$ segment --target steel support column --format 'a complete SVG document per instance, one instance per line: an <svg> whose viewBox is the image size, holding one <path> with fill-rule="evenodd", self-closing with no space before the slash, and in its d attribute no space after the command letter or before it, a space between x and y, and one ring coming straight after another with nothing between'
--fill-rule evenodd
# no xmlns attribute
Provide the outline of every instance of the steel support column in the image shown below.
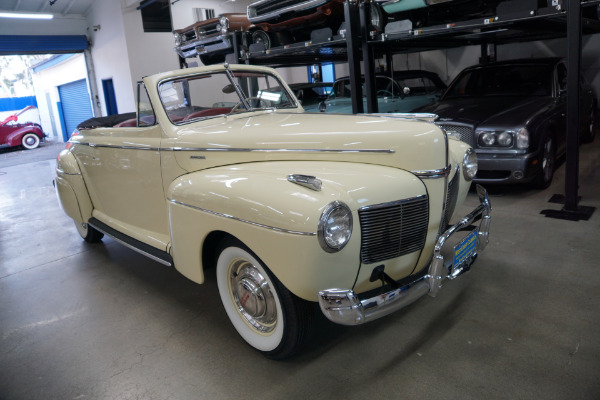
<svg viewBox="0 0 600 400"><path fill-rule="evenodd" d="M369 32L370 10L369 3L361 2L359 7L361 31L361 40L363 60L365 87L367 106L366 113L377 113L378 109L374 57L374 52L372 47L369 43Z"/></svg>
<svg viewBox="0 0 600 400"><path fill-rule="evenodd" d="M346 36L349 70L352 98L352 111L354 114L359 113L363 113L364 109L362 99L362 86L360 58L360 46L361 44L358 6L356 1L346 1L344 4L344 13L346 24Z"/></svg>

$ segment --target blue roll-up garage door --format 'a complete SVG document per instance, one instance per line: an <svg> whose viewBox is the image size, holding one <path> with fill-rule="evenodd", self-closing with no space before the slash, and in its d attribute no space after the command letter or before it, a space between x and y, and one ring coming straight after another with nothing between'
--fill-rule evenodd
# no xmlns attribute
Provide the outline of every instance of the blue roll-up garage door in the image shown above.
<svg viewBox="0 0 600 400"><path fill-rule="evenodd" d="M59 93L62 111L63 124L65 131L62 136L67 140L76 128L78 124L88 119L93 117L90 100L87 88L86 79L69 83L64 85L58 86Z"/></svg>

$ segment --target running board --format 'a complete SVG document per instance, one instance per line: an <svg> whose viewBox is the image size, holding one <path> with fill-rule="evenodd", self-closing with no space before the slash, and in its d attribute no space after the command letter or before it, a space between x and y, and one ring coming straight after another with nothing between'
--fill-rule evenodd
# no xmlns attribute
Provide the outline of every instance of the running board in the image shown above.
<svg viewBox="0 0 600 400"><path fill-rule="evenodd" d="M173 266L173 259L167 252L159 250L149 245L120 232L100 221L95 218L91 218L88 222L88 225L92 226L93 228L110 237L129 248L145 256L166 266Z"/></svg>

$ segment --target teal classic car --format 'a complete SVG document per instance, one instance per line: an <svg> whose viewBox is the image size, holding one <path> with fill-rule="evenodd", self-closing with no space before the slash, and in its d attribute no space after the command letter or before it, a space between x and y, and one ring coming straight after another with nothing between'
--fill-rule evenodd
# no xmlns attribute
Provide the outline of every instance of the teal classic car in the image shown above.
<svg viewBox="0 0 600 400"><path fill-rule="evenodd" d="M446 86L436 74L428 71L418 70L395 72L391 76L381 75L376 75L376 89L378 108L378 113L403 113L410 112L415 109L438 101L446 88ZM343 113L348 114L352 113L352 96L350 78L346 77L336 80L328 98L317 106L305 107L305 111L317 111L332 113ZM363 105L366 112L366 91L363 86Z"/></svg>

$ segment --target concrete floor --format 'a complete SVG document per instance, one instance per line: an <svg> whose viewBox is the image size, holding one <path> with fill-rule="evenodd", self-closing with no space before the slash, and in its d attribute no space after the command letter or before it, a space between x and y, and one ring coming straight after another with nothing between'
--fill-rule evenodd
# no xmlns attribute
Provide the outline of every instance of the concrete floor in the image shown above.
<svg viewBox="0 0 600 400"><path fill-rule="evenodd" d="M491 243L478 260L474 271L447 285L436 299L427 297L396 314L361 327L343 328L324 324L313 346L294 360L278 362L266 359L246 345L232 328L219 301L214 274L201 286L107 238L98 246L83 243L70 220L59 209L52 186L56 149L45 145L46 161L24 162L18 152L0 153L0 399L308 399L398 399L600 399L600 239L600 141L581 147L581 204L598 208L590 221L574 222L544 218L540 210L561 208L547 201L553 193L564 193L564 165L558 170L553 187L541 192L521 187L494 188L492 200L494 208ZM9 166L1 163L12 156L21 165ZM471 194L466 204L472 208L477 201Z"/></svg>

